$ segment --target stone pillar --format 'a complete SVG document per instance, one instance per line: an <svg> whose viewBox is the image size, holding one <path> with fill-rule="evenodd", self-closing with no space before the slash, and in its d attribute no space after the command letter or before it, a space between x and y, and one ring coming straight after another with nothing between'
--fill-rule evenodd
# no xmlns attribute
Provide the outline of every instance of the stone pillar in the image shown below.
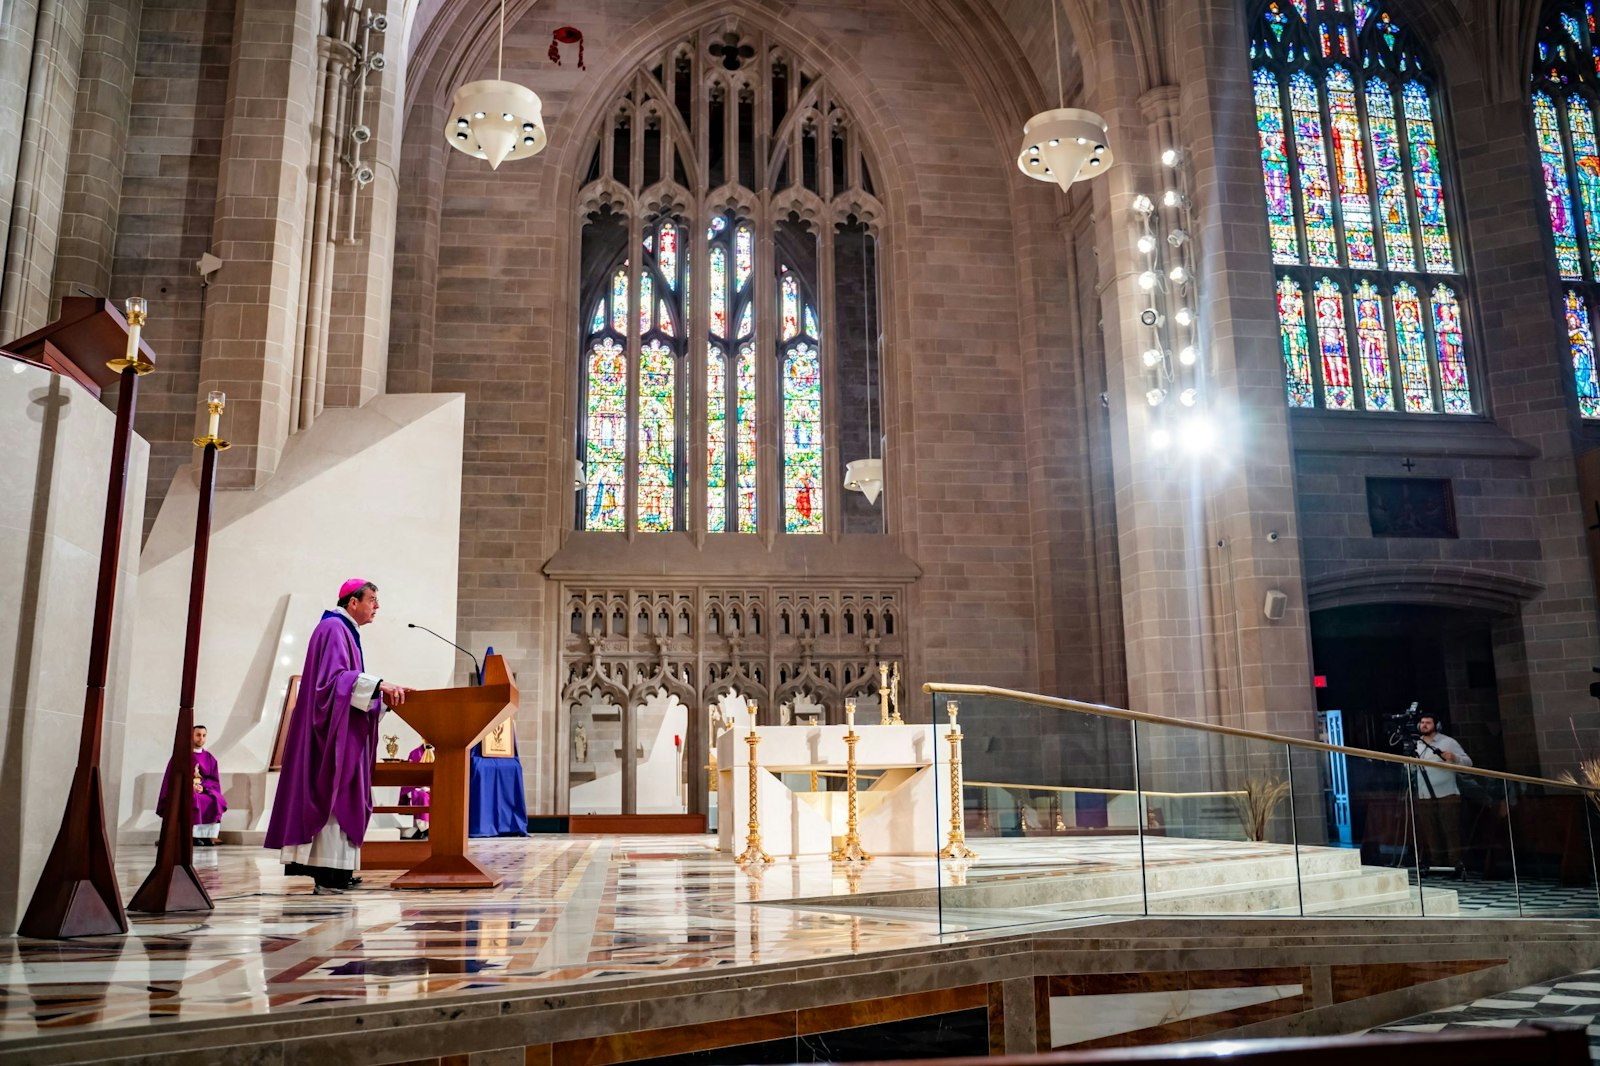
<svg viewBox="0 0 1600 1066"><path fill-rule="evenodd" d="M51 304L81 288L97 295L109 296L115 238L121 199L142 0L89 0L82 62L64 201Z"/></svg>
<svg viewBox="0 0 1600 1066"><path fill-rule="evenodd" d="M83 40L86 0L22 0L6 9L4 33L0 33L0 203L9 204L9 215L0 225L0 241L4 248L4 272L0 279L0 339L16 338L51 321L51 285L54 274Z"/></svg>
<svg viewBox="0 0 1600 1066"><path fill-rule="evenodd" d="M316 0L255 0L237 7L212 248L223 263L207 292L198 393L221 387L229 394L229 428L235 447L218 478L225 488L257 487L274 472L289 432L289 393L294 362L309 160L321 12Z"/></svg>
<svg viewBox="0 0 1600 1066"><path fill-rule="evenodd" d="M1249 181L1255 158L1253 119L1233 117L1249 105L1249 82L1242 25L1227 0L1198 0L1173 13L1178 22L1159 28L1184 44L1175 67L1180 88L1141 85L1142 73L1163 65L1133 62L1131 35L1112 9L1096 16L1100 76L1088 105L1107 118L1117 163L1095 191L1129 682L1129 705L1137 710L1298 735L1310 735L1314 725L1308 635L1296 534L1289 439L1258 180ZM1217 447L1204 458L1188 454L1180 441L1164 450L1155 446L1142 350L1149 345L1136 316L1148 302L1136 283L1146 261L1135 251L1132 204L1137 192L1157 196L1170 181L1156 166L1160 151L1169 146L1183 151L1199 258L1199 348L1207 376L1203 405L1217 431ZM1270 587L1287 592L1291 607L1278 623L1265 620L1259 606Z"/></svg>

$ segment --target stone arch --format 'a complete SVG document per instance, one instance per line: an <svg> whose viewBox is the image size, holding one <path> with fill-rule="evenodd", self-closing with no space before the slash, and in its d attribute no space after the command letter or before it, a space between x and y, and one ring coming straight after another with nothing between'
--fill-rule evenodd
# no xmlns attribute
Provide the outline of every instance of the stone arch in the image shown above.
<svg viewBox="0 0 1600 1066"><path fill-rule="evenodd" d="M1451 606L1481 610L1505 617L1517 614L1522 604L1536 598L1546 588L1542 583L1526 578L1474 568L1424 563L1365 567L1307 580L1307 610L1314 611L1337 607L1379 604L1414 604Z"/></svg>

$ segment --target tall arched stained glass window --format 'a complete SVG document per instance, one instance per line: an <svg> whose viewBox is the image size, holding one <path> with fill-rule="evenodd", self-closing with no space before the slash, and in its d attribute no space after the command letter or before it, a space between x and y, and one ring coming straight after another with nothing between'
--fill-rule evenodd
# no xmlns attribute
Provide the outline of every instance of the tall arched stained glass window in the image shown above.
<svg viewBox="0 0 1600 1066"><path fill-rule="evenodd" d="M876 221L889 215L877 197L861 126L836 97L825 71L807 65L781 44L724 18L650 56L622 80L592 138L588 169L577 199L582 209L578 456L583 467L575 525L591 531L803 534L886 532L882 500L842 499L843 468L849 460L882 455L883 439L869 440L859 426L883 426L878 338L858 323L878 321Z"/></svg>
<svg viewBox="0 0 1600 1066"><path fill-rule="evenodd" d="M1563 281L1561 299L1579 414L1586 419L1600 419L1600 383L1596 379L1593 313L1600 294L1600 147L1597 143L1596 112L1600 105L1600 35L1596 34L1595 0L1567 0L1549 4L1539 33L1531 89L1533 131L1538 152L1557 272Z"/></svg>
<svg viewBox="0 0 1600 1066"><path fill-rule="evenodd" d="M1283 352L1287 403L1294 408L1422 414L1470 414L1474 410L1462 320L1466 288L1451 227L1434 81L1418 42L1389 12L1369 0L1267 0L1259 10L1251 38L1252 79Z"/></svg>

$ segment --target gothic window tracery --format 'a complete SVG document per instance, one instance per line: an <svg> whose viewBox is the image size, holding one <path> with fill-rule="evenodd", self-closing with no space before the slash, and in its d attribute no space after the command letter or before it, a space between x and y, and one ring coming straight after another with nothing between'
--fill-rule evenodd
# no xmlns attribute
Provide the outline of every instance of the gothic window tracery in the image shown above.
<svg viewBox="0 0 1600 1066"><path fill-rule="evenodd" d="M842 496L844 463L883 453L862 427L882 427L878 340L877 224L883 209L872 191L872 167L853 116L832 92L825 76L761 34L720 23L647 59L622 85L595 140L579 207L583 217L577 454L582 468L575 509L577 529L632 533L679 531L800 535L884 531L881 508Z"/></svg>
<svg viewBox="0 0 1600 1066"><path fill-rule="evenodd" d="M1413 414L1473 414L1475 409L1462 321L1466 286L1445 187L1435 82L1414 36L1380 5L1364 0L1267 0L1254 24L1251 46L1252 76L1289 407Z"/></svg>
<svg viewBox="0 0 1600 1066"><path fill-rule="evenodd" d="M1562 280L1561 299L1579 415L1586 419L1600 419L1600 377L1597 373L1593 318L1600 289L1600 152L1595 133L1596 111L1600 104L1600 37L1596 33L1596 14L1594 0L1568 0L1550 4L1536 39L1536 52L1530 96L1533 123L1557 271Z"/></svg>

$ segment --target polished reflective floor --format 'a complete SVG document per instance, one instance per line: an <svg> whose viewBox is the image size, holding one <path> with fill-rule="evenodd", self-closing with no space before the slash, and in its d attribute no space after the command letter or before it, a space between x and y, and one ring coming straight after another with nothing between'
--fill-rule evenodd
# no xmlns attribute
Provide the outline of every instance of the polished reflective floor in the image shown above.
<svg viewBox="0 0 1600 1066"><path fill-rule="evenodd" d="M1403 872L1360 867L1358 853L1241 842L1116 837L980 840L981 859L966 865L939 864L929 858L880 857L858 870L822 859L783 861L749 872L716 852L712 837L538 837L473 842L473 856L505 879L494 891L415 893L388 888L393 872L367 871L363 887L342 896L313 896L308 879L285 879L273 855L258 848L228 846L196 850L196 864L217 908L208 915L133 916L130 935L59 942L0 939L0 1039L288 1012L312 1008L410 1002L499 990L525 992L545 987L800 961L961 941L1020 929L1144 914L1290 914L1314 905L1329 914L1451 913L1457 899L1449 889L1411 886ZM118 859L125 900L148 869L153 848L124 848Z"/></svg>

